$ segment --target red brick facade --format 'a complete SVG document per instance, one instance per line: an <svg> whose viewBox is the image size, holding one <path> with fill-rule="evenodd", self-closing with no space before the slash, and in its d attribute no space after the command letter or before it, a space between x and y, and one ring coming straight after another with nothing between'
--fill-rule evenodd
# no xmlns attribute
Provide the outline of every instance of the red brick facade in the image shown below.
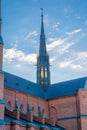
<svg viewBox="0 0 87 130"><path fill-rule="evenodd" d="M86 130L87 126L87 116L86 118L87 110L87 90L79 90L76 95L69 96L55 99L52 99L47 101L38 97L33 97L35 96L30 95L20 92L16 91L6 88L5 87L4 93L4 97L7 103L10 103L11 107L11 109L12 111L15 107L15 102L18 101L20 106L22 103L23 112L27 112L27 104L29 104L34 110L34 114L37 116L29 115L29 119L28 118L28 114L27 116L22 114L22 116L20 112L19 113L17 118L23 117L23 119L25 118L31 121L36 120L44 124L45 123L51 124L51 125L55 126L56 124L64 128L66 128L66 130ZM38 127L28 126L27 127L19 123L14 123L10 124L10 123L5 126L1 128L0 126L0 130L32 130L39 129ZM38 106L39 106L43 109L45 113L44 116L40 116L38 112ZM1 119L3 117L2 114L0 114ZM1 109L0 108L0 113L1 113ZM48 118L49 116L50 118L49 120ZM9 115L8 112L7 114ZM47 120L46 118L47 117Z"/></svg>

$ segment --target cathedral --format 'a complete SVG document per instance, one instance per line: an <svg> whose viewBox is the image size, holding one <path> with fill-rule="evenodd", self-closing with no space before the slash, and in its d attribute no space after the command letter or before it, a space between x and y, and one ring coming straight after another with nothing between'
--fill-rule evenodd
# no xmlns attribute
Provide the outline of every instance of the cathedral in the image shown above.
<svg viewBox="0 0 87 130"><path fill-rule="evenodd" d="M22 78L15 75L13 75L2 70L3 66L3 45L4 45L2 37L1 28L2 24L1 13L1 7L0 10L0 130L87 130L87 77L80 78L54 84L51 84L50 77L50 69L49 56L47 52L46 45L45 37L44 24L43 9L41 12L41 27L40 38L39 53L37 59L37 73L36 71L37 79L37 83L32 82ZM1 0L0 1L0 8L1 6Z"/></svg>

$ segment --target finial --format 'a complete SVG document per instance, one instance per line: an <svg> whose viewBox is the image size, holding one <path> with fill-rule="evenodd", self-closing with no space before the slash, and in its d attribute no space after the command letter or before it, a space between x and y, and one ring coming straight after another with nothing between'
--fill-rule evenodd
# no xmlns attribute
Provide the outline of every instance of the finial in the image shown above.
<svg viewBox="0 0 87 130"><path fill-rule="evenodd" d="M43 17L43 8L41 8L41 17Z"/></svg>

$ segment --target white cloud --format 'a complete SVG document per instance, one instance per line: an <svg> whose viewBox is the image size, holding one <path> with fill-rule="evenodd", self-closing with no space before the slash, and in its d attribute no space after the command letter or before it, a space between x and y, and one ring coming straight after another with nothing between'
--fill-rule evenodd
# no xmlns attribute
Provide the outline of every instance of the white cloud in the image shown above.
<svg viewBox="0 0 87 130"><path fill-rule="evenodd" d="M56 47L64 43L67 39L66 38L64 39L58 39L54 41L50 44L47 45L47 50L50 51L54 49Z"/></svg>
<svg viewBox="0 0 87 130"><path fill-rule="evenodd" d="M74 45L73 41L72 43L68 43L63 45L58 49L58 53L61 54L62 54L69 51L68 49L73 45Z"/></svg>
<svg viewBox="0 0 87 130"><path fill-rule="evenodd" d="M64 68L69 69L69 68L73 70L86 71L87 71L87 52L81 52L75 53L74 51L74 55L73 53L69 59L68 58L64 61L59 63L59 67L61 68Z"/></svg>
<svg viewBox="0 0 87 130"><path fill-rule="evenodd" d="M77 60L83 60L83 61L87 60L87 52L79 52L77 55Z"/></svg>
<svg viewBox="0 0 87 130"><path fill-rule="evenodd" d="M34 32L31 32L24 37L24 40L26 40L33 36L37 36L38 35L37 31L32 31Z"/></svg>
<svg viewBox="0 0 87 130"><path fill-rule="evenodd" d="M68 34L70 36L78 33L82 31L82 29L77 29L75 30L71 31L73 32L66 32L66 34Z"/></svg>
<svg viewBox="0 0 87 130"><path fill-rule="evenodd" d="M35 53L29 54L25 54L23 51L19 50L15 49L17 48L11 48L9 49L4 49L4 62L6 62L10 63L14 60L18 60L20 62L25 63L32 64L36 63L36 54ZM20 67L18 65L15 67Z"/></svg>
<svg viewBox="0 0 87 130"><path fill-rule="evenodd" d="M60 24L61 23L58 22L54 23L55 24L51 27L54 29L58 31L59 30L59 26Z"/></svg>
<svg viewBox="0 0 87 130"><path fill-rule="evenodd" d="M50 59L50 63L54 62L56 59L56 57L51 57Z"/></svg>
<svg viewBox="0 0 87 130"><path fill-rule="evenodd" d="M51 42L55 41L57 39L53 38L48 38L48 41Z"/></svg>
<svg viewBox="0 0 87 130"><path fill-rule="evenodd" d="M59 65L60 68L68 68L69 69L70 68L74 70L83 70L83 67L79 64L72 63L72 61L63 61L65 62L60 62Z"/></svg>
<svg viewBox="0 0 87 130"><path fill-rule="evenodd" d="M44 17L44 23L49 24L48 18L48 14L47 13Z"/></svg>
<svg viewBox="0 0 87 130"><path fill-rule="evenodd" d="M16 68L21 68L21 66L22 65L18 64L17 63Z"/></svg>

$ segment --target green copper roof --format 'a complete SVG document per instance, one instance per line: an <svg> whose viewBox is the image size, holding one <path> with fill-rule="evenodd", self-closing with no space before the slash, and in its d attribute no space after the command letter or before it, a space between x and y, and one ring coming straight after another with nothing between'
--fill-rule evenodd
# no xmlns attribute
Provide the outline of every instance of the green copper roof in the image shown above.
<svg viewBox="0 0 87 130"><path fill-rule="evenodd" d="M44 92L41 87L37 84L32 82L19 77L8 73L6 72L4 72L4 78L5 82L4 83L5 87L20 91L21 92L22 92L33 95L34 96L40 97L41 98L45 98L45 96Z"/></svg>
<svg viewBox="0 0 87 130"><path fill-rule="evenodd" d="M20 91L21 92L22 92L33 95L38 97L43 98L47 100L48 99L57 98L66 96L75 95L79 89L83 89L81 90L87 89L87 77L85 77L81 78L68 81L58 83L50 85L45 93L44 90L37 84L32 82L19 77L8 73L6 72L4 72L5 82L4 80L5 87Z"/></svg>
<svg viewBox="0 0 87 130"><path fill-rule="evenodd" d="M79 89L87 89L87 77L82 77L84 78L75 79L68 81L57 83L49 86L47 92L47 99L56 98L63 97L64 96L68 96L76 94Z"/></svg>
<svg viewBox="0 0 87 130"><path fill-rule="evenodd" d="M25 125L31 126L35 126L39 128L47 128L51 130L51 129L58 130L66 130L64 128L57 126L53 126L45 124L42 124L38 122L33 121L35 122L31 122L21 119L17 120L12 118L8 116L5 116L5 122L8 123L8 122L15 123L19 123Z"/></svg>

